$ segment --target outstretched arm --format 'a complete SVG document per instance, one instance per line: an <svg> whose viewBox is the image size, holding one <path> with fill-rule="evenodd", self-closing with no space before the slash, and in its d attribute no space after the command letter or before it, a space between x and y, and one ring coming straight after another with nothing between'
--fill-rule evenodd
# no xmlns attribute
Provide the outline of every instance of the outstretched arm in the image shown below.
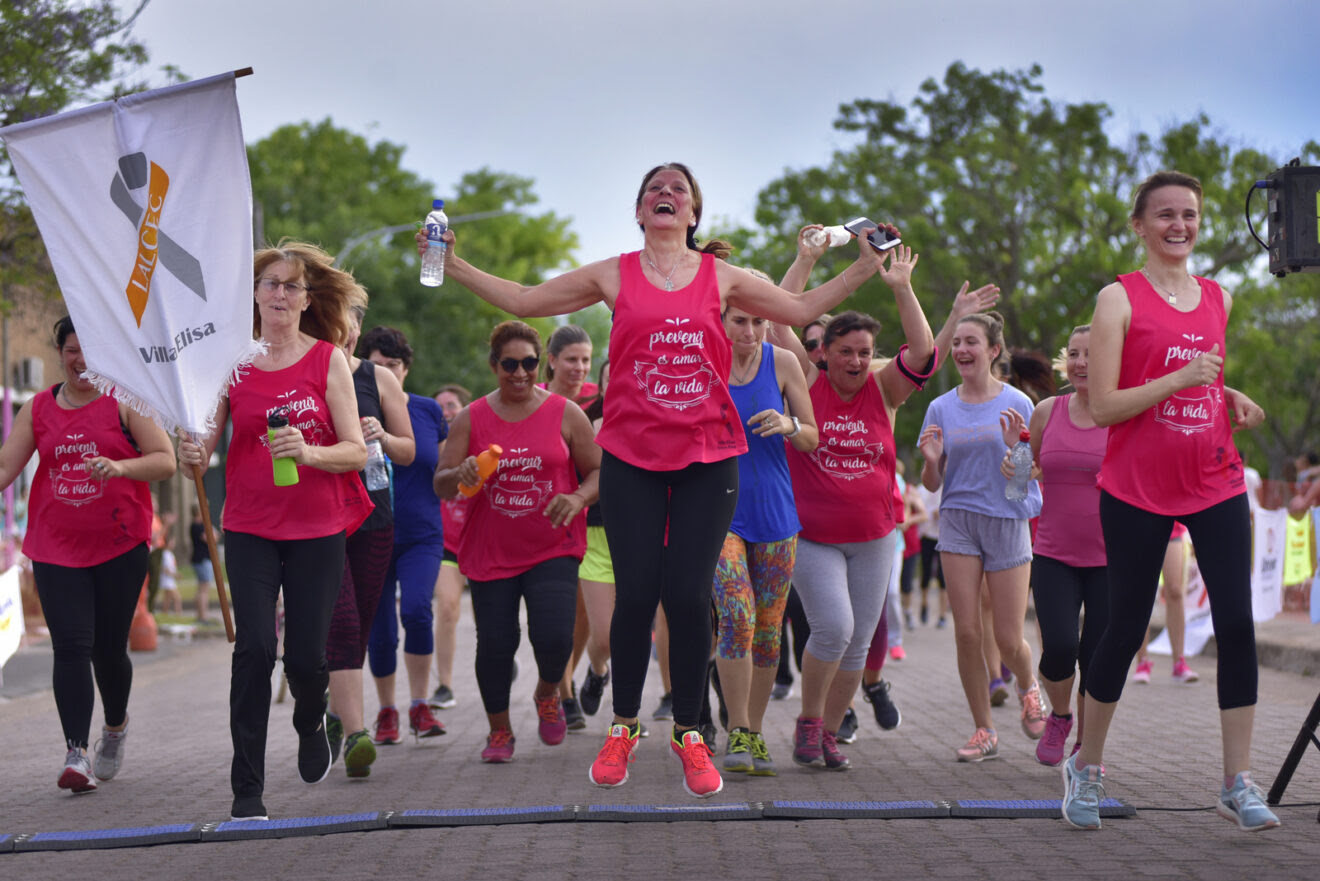
<svg viewBox="0 0 1320 881"><path fill-rule="evenodd" d="M919 258L908 246L900 245L894 249L887 270L882 271L882 277L894 293L907 347L878 371L877 378L886 403L892 409L902 404L918 386L903 371L901 365L906 365L910 372L924 372L935 353L934 337L911 283L911 277Z"/></svg>
<svg viewBox="0 0 1320 881"><path fill-rule="evenodd" d="M985 311L993 307L999 298L1000 290L996 285L990 283L971 291L969 282L965 281L955 297L949 316L935 339L935 345L940 361L946 360L949 354L956 327L961 320L969 315Z"/></svg>

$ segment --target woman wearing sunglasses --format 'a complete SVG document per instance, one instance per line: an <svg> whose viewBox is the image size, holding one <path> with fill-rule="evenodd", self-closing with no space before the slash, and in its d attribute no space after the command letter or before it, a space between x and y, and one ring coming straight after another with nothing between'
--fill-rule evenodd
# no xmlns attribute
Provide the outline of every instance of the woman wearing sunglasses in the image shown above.
<svg viewBox="0 0 1320 881"><path fill-rule="evenodd" d="M477 454L496 443L504 450L497 469L471 498L458 554L468 579L477 627L476 676L491 730L481 761L500 764L512 760L515 742L509 711L514 654L520 642L519 601L525 604L538 677L533 696L538 715L540 740L551 746L562 743L568 729L557 689L572 651L579 564L586 549L586 529L582 511L596 500L601 455L588 419L578 405L535 384L542 351L540 336L530 325L514 320L500 323L491 334L489 361L498 383L496 390L470 404L455 419L433 482L438 496L452 499L461 487L478 485Z"/></svg>

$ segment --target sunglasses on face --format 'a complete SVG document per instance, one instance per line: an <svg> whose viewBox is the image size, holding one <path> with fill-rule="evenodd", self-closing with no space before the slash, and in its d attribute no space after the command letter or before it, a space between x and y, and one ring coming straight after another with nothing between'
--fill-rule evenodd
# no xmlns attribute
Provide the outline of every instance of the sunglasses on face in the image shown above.
<svg viewBox="0 0 1320 881"><path fill-rule="evenodd" d="M815 338L803 341L803 346L808 353L813 352L820 346L820 339Z"/></svg>
<svg viewBox="0 0 1320 881"><path fill-rule="evenodd" d="M507 373L512 374L516 372L520 365L526 373L530 374L535 372L539 363L539 357L535 356L528 356L521 359L507 358L502 359L498 362L501 368Z"/></svg>

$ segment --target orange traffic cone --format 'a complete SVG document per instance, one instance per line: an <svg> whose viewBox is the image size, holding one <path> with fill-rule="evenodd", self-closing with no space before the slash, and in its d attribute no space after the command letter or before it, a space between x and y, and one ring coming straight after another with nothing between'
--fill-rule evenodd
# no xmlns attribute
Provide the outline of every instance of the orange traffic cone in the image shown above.
<svg viewBox="0 0 1320 881"><path fill-rule="evenodd" d="M146 605L147 595L147 585L144 581L130 629L129 638L129 648L133 651L155 651L158 646L158 630L156 621Z"/></svg>

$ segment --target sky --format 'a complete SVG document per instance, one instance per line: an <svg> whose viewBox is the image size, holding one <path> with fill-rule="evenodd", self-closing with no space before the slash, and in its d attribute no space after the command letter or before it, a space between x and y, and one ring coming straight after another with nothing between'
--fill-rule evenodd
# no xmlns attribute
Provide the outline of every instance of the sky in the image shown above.
<svg viewBox="0 0 1320 881"><path fill-rule="evenodd" d="M655 164L678 160L691 166L705 195L705 219L751 225L758 191L788 170L823 165L854 141L831 128L840 105L864 97L909 104L924 80L939 80L955 60L985 72L1042 66L1046 95L1058 102L1102 101L1112 107L1111 135L1123 141L1134 131L1156 132L1205 111L1222 135L1287 160L1320 133L1320 5L1313 0L1114 0L1102 3L1028 0L919 0L813 3L782 0L478 0L474 2L362 0L151 0L132 31L147 44L153 65L176 64L190 79L250 66L256 73L237 82L245 138L250 144L284 124L326 119L369 138L405 145L403 165L433 183L442 199L464 173L484 167L532 178L540 203L531 209L570 218L581 244L574 258L585 263L641 247L632 206L642 174Z"/></svg>

